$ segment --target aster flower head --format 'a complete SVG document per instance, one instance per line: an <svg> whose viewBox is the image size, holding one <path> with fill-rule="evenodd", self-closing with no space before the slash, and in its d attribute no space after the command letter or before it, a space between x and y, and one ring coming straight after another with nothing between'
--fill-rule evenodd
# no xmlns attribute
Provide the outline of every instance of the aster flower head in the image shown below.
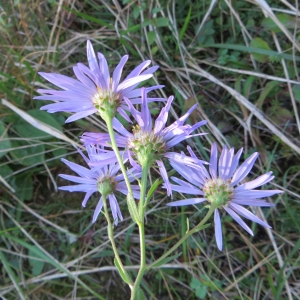
<svg viewBox="0 0 300 300"><path fill-rule="evenodd" d="M94 167L86 168L77 164L64 159L61 160L69 167L80 176L61 174L58 176L76 183L77 185L59 187L60 190L66 190L72 192L85 192L86 194L81 206L85 207L87 202L93 193L100 192L101 196L95 209L92 221L94 224L103 207L103 201L108 198L115 225L118 225L118 219L123 220L119 205L115 195L116 190L127 196L128 192L124 178L121 172L118 163L104 164L101 163ZM88 158L79 150L78 150L88 165L94 165L94 161L90 158L94 155L102 153L100 148L92 146L87 146ZM131 183L142 174L132 169L127 171L127 174ZM139 186L135 185L132 185L132 190L134 198L139 199ZM105 195L106 199L102 199Z"/></svg>
<svg viewBox="0 0 300 300"><path fill-rule="evenodd" d="M152 77L154 72L159 68L157 66L151 67L146 70L144 70L152 61L147 60L138 65L121 83L120 81L124 65L128 59L128 55L123 56L114 71L112 77L110 77L107 61L102 53L98 53L98 60L91 43L87 40L87 55L89 67L79 62L73 69L77 79L74 79L60 74L39 72L40 75L63 90L56 90L40 89L37 91L43 95L33 98L37 100L50 100L56 102L41 107L42 110L46 110L50 113L59 112L74 112L75 114L68 118L65 122L71 122L88 116L98 112L102 118L110 117L114 117L118 111L124 118L129 118L124 110L129 108L124 100L124 97L128 98L133 104L141 103L140 94L140 88L136 89L139 83ZM149 91L163 87L158 85L148 88ZM161 98L152 98L147 101L165 101Z"/></svg>
<svg viewBox="0 0 300 300"><path fill-rule="evenodd" d="M137 111L129 100L130 99L124 98L129 108L131 113L137 124L133 128L133 133L127 131L123 125L116 119L112 120L114 128L118 133L115 134L117 146L127 149L127 156L132 166L139 170L141 166L151 166L156 163L167 186L169 188L169 183L166 169L162 160L163 158L167 158L171 160L178 160L187 163L202 162L196 158L188 158L177 153L170 152L170 149L184 140L190 137L198 135L202 135L205 133L200 133L192 135L190 134L201 126L207 123L207 121L201 121L192 126L184 123L197 105L195 105L185 114L171 125L166 127L169 112L174 96L169 97L166 104L155 121L154 126L152 124L152 119L147 102L147 93L146 89L142 89L142 103L141 112ZM107 133L83 133L82 140L84 144L96 144L108 147L111 139ZM168 188L168 195L171 195L171 189Z"/></svg>
<svg viewBox="0 0 300 300"><path fill-rule="evenodd" d="M178 185L170 184L173 191L195 195L199 195L200 197L172 202L167 204L169 206L181 206L201 203L207 201L215 207L214 213L215 235L217 246L222 251L222 229L219 209L223 208L232 218L250 234L253 235L252 231L240 216L266 227L272 228L242 206L252 206L269 207L274 205L259 198L267 197L283 192L279 190L257 190L257 188L271 181L274 177L271 171L249 182L241 183L250 172L259 154L255 152L249 157L237 168L243 149L240 149L234 156L234 148L228 149L224 146L218 161L217 145L214 143L211 148L211 155L209 167L209 173L202 164L195 165L194 168L175 162L170 163L178 173L188 181L185 181L175 177L171 177ZM197 157L189 147L189 151L192 157Z"/></svg>

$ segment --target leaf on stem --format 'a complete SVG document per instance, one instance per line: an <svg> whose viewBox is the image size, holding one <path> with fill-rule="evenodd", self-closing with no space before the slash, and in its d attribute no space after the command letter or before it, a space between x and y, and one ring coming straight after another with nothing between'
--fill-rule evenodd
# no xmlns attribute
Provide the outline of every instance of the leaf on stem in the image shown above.
<svg viewBox="0 0 300 300"><path fill-rule="evenodd" d="M186 218L187 227L186 234L189 230L189 218Z"/></svg>
<svg viewBox="0 0 300 300"><path fill-rule="evenodd" d="M137 206L133 197L131 194L128 194L127 199L128 208L130 213L131 217L135 223L141 223L140 218L138 211Z"/></svg>
<svg viewBox="0 0 300 300"><path fill-rule="evenodd" d="M163 180L159 179L157 179L153 184L149 190L147 194L146 201L145 205L147 203L157 189L159 185L163 183Z"/></svg>
<svg viewBox="0 0 300 300"><path fill-rule="evenodd" d="M147 300L147 299L143 291L140 287L138 287L136 295L134 299L135 300Z"/></svg>
<svg viewBox="0 0 300 300"><path fill-rule="evenodd" d="M114 259L114 263L119 272L120 275L125 282L126 282L129 286L131 283L128 277L127 278L127 274L124 273L120 265L119 264L118 260L115 257Z"/></svg>

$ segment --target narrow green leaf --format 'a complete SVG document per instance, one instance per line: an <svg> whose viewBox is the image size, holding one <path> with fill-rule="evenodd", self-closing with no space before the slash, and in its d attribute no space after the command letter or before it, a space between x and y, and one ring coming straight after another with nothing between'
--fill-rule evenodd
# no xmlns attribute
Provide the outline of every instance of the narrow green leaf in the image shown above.
<svg viewBox="0 0 300 300"><path fill-rule="evenodd" d="M130 280L129 279L126 274L125 274L121 268L121 266L120 266L118 261L115 257L114 259L114 263L119 272L119 273L121 277L124 281L125 282L129 285L131 284Z"/></svg>
<svg viewBox="0 0 300 300"><path fill-rule="evenodd" d="M239 75L236 79L235 81L234 88L238 93L241 93L241 83L243 76L244 75Z"/></svg>
<svg viewBox="0 0 300 300"><path fill-rule="evenodd" d="M64 6L64 9L71 12L76 15L88 21L90 21L105 27L112 29L115 27L113 26L99 18L96 18L83 13L75 10L74 9L70 9L66 6Z"/></svg>
<svg viewBox="0 0 300 300"><path fill-rule="evenodd" d="M179 37L179 41L181 42L186 31L189 23L190 21L192 9L192 7L190 7L188 14L186 18L183 26L180 32Z"/></svg>
<svg viewBox="0 0 300 300"><path fill-rule="evenodd" d="M130 215L131 215L132 219L135 223L140 223L140 219L136 203L134 198L129 194L128 194L127 198L127 202Z"/></svg>
<svg viewBox="0 0 300 300"><path fill-rule="evenodd" d="M190 230L189 223L189 218L186 218L186 229L187 227L186 231L189 231Z"/></svg>
<svg viewBox="0 0 300 300"><path fill-rule="evenodd" d="M155 262L150 265L151 267L156 268L161 266L179 257L180 255L181 257L182 252L179 253L168 257L167 257L157 262L157 263Z"/></svg>
<svg viewBox="0 0 300 300"><path fill-rule="evenodd" d="M250 75L246 80L244 84L243 93L244 96L248 99L250 94L253 81L257 79L258 78L252 75Z"/></svg>
<svg viewBox="0 0 300 300"><path fill-rule="evenodd" d="M266 98L273 89L274 88L279 85L277 81L271 81L269 82L268 82L261 92L259 97L256 103L256 106L260 109L262 109L262 106Z"/></svg>
<svg viewBox="0 0 300 300"><path fill-rule="evenodd" d="M270 269L267 277L268 283L268 284L271 290L273 295L277 295L277 290L275 286L274 285L274 279L273 275L272 277L273 273Z"/></svg>
<svg viewBox="0 0 300 300"><path fill-rule="evenodd" d="M225 49L236 50L245 52L249 53L253 53L264 54L270 56L276 56L280 58L283 58L287 60L291 60L300 61L300 57L298 56L294 56L289 54L283 53L279 53L275 51L271 50L261 49L253 47L243 46L245 45L225 44L220 44L216 43L218 44L203 44L199 45L199 47L208 48L216 48Z"/></svg>
<svg viewBox="0 0 300 300"><path fill-rule="evenodd" d="M157 189L159 185L163 183L163 180L159 179L157 179L153 184L149 190L147 194L146 200L146 204L148 202L154 193Z"/></svg>
<svg viewBox="0 0 300 300"><path fill-rule="evenodd" d="M143 291L139 286L134 300L147 300L147 299Z"/></svg>
<svg viewBox="0 0 300 300"><path fill-rule="evenodd" d="M124 35L125 35L130 32L135 32L140 29L141 25L139 24L137 25L132 26L125 30L120 31L121 34Z"/></svg>

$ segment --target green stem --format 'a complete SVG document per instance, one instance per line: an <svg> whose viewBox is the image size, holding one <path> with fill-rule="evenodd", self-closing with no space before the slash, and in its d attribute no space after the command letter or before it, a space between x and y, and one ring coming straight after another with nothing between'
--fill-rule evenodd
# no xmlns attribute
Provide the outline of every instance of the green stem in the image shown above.
<svg viewBox="0 0 300 300"><path fill-rule="evenodd" d="M130 182L127 175L126 169L125 167L122 159L116 142L115 135L113 128L112 120L114 120L110 117L108 117L104 119L106 123L108 130L109 135L111 140L111 146L116 155L118 162L121 168L128 191L131 195L133 195Z"/></svg>
<svg viewBox="0 0 300 300"><path fill-rule="evenodd" d="M107 226L108 236L110 240L115 256L123 272L126 276L127 278L130 282L132 285L132 280L131 278L125 269L123 264L118 253L118 251L115 243L113 229L113 225L112 225L108 211L106 200L106 195L102 195L103 206L104 210L105 216L107 220L108 225Z"/></svg>
<svg viewBox="0 0 300 300"><path fill-rule="evenodd" d="M151 266L157 264L167 257L168 256L174 251L188 238L193 234L201 229L202 225L203 226L213 213L215 209L215 206L211 205L210 209L209 210L206 215L199 224L188 232L171 248L166 252L158 259L148 266L147 269L151 269Z"/></svg>
<svg viewBox="0 0 300 300"><path fill-rule="evenodd" d="M150 167L148 163L144 163L146 164L142 166L142 176L140 190L139 215L140 213L141 222L142 223L138 224L139 228L140 242L140 268L134 284L131 293L131 300L134 300L136 296L141 281L146 270L146 252L145 235L144 222L145 208L146 210L145 203L146 192L148 173Z"/></svg>
<svg viewBox="0 0 300 300"><path fill-rule="evenodd" d="M103 119L105 120L108 130L111 141L111 146L116 155L119 164L128 190L127 201L128 207L133 220L138 224L140 224L140 219L139 217L136 203L134 199L132 190L130 182L122 159L116 142L115 135L112 122L113 118L108 116L107 117Z"/></svg>

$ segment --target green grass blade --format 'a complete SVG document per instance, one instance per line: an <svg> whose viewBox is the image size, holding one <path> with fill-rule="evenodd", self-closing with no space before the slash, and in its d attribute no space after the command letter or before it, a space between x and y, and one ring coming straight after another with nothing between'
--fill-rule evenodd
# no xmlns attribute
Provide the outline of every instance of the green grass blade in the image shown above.
<svg viewBox="0 0 300 300"><path fill-rule="evenodd" d="M279 53L275 51L256 48L242 45L228 44L206 44L202 45L198 45L201 47L206 48L216 48L234 50L250 53L264 54L269 56L273 56L286 59L287 60L296 61L300 61L300 57L299 56L295 56L288 54L283 53Z"/></svg>
<svg viewBox="0 0 300 300"><path fill-rule="evenodd" d="M188 14L186 18L183 26L180 32L179 37L179 44L182 41L183 37L184 36L189 24L191 16L192 8L191 6L188 13ZM176 52L178 49L178 43L176 46Z"/></svg>

